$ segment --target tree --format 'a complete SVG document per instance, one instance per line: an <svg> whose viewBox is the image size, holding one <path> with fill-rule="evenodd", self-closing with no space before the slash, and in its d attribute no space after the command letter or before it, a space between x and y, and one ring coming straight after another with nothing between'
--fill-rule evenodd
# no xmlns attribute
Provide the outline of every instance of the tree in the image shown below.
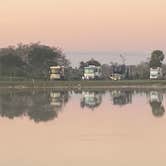
<svg viewBox="0 0 166 166"><path fill-rule="evenodd" d="M110 75L112 74L111 66L107 64L103 64L102 66L102 70L103 78L106 79L110 79Z"/></svg>
<svg viewBox="0 0 166 166"><path fill-rule="evenodd" d="M163 61L165 56L163 52L160 50L154 50L151 55L150 63L150 67L153 68L161 67L162 63L162 61Z"/></svg>
<svg viewBox="0 0 166 166"><path fill-rule="evenodd" d="M82 69L87 66L86 62L81 61L80 64L79 69Z"/></svg>
<svg viewBox="0 0 166 166"><path fill-rule="evenodd" d="M93 59L88 60L87 62L81 61L80 64L79 69L84 69L82 68L86 67L90 65L101 66L100 62L99 62L96 60L92 58Z"/></svg>
<svg viewBox="0 0 166 166"><path fill-rule="evenodd" d="M69 62L66 58L62 51L60 49L53 47L46 46L39 43L24 44L20 43L16 47L12 46L10 46L6 48L1 48L0 51L0 69L1 75L9 76L23 76L33 78L41 78L43 79L48 77L49 73L49 67L52 65L62 65L66 67L68 67L70 63Z"/></svg>
<svg viewBox="0 0 166 166"><path fill-rule="evenodd" d="M92 58L93 59L91 59L85 63L87 63L87 65L90 65L101 66L100 62L99 62L96 60Z"/></svg>
<svg viewBox="0 0 166 166"><path fill-rule="evenodd" d="M136 66L135 70L136 76L137 78L135 79L149 79L149 75L150 71L149 64L146 62L142 62Z"/></svg>
<svg viewBox="0 0 166 166"><path fill-rule="evenodd" d="M10 53L6 55L0 57L1 75L16 77L14 76L23 76L25 71L24 68L25 70L25 65L26 65L19 56L18 56L14 54L13 56L13 53Z"/></svg>
<svg viewBox="0 0 166 166"><path fill-rule="evenodd" d="M49 67L53 65L62 65L66 66L68 65L67 61L65 57L60 50L48 46L37 44L32 44L30 47L30 51L28 55L28 64L30 71L31 74L32 72L32 76L35 77L47 78L49 74Z"/></svg>
<svg viewBox="0 0 166 166"><path fill-rule="evenodd" d="M80 80L83 74L83 70L79 68L80 69L76 68L69 67L66 71L65 69L65 80Z"/></svg>

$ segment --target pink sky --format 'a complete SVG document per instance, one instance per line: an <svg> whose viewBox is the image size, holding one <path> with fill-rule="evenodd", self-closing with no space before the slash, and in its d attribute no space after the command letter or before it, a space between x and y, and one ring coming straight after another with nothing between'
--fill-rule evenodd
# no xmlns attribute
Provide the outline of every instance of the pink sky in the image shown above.
<svg viewBox="0 0 166 166"><path fill-rule="evenodd" d="M0 2L0 47L21 42L26 43L40 41L45 44L54 45L60 47L66 51L100 51L121 50L134 51L141 50L164 49L166 41L166 0L4 0Z"/></svg>

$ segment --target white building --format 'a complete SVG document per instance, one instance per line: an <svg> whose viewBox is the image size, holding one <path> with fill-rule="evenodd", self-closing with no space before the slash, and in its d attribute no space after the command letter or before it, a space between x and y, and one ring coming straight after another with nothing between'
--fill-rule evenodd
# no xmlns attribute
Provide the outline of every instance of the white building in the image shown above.
<svg viewBox="0 0 166 166"><path fill-rule="evenodd" d="M64 77L64 66L50 66L50 80L63 79Z"/></svg>
<svg viewBox="0 0 166 166"><path fill-rule="evenodd" d="M84 67L84 74L82 78L82 79L87 80L93 79L97 79L101 78L102 74L101 70L101 66L89 65L88 67Z"/></svg>
<svg viewBox="0 0 166 166"><path fill-rule="evenodd" d="M162 77L162 68L160 67L156 67L158 68L150 68L150 79L161 79Z"/></svg>

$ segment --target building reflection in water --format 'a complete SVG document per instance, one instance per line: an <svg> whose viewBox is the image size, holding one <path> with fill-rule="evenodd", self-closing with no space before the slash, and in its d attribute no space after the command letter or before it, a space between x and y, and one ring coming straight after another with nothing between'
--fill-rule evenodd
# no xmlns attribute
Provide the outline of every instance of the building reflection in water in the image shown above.
<svg viewBox="0 0 166 166"><path fill-rule="evenodd" d="M161 92L157 91L150 91L149 96L149 103L151 107L153 115L156 117L162 117L164 115L165 111L165 109L163 105L163 96Z"/></svg>
<svg viewBox="0 0 166 166"><path fill-rule="evenodd" d="M127 104L132 103L132 96L133 92L130 90L112 90L110 91L111 97L111 99L113 103L113 105L117 105L122 106Z"/></svg>
<svg viewBox="0 0 166 166"><path fill-rule="evenodd" d="M50 94L50 100L49 98L50 104L55 111L57 111L55 110L61 111L62 109L68 101L69 99L69 95L68 91L51 91Z"/></svg>
<svg viewBox="0 0 166 166"><path fill-rule="evenodd" d="M58 112L62 109L69 98L69 93L66 91L57 91L50 90L46 91L37 91L17 92L7 92L0 95L0 104L1 102L0 111L0 116L2 117L6 117L10 119L14 119L16 117L28 116L30 119L36 122L44 122L55 119L58 115Z"/></svg>
<svg viewBox="0 0 166 166"><path fill-rule="evenodd" d="M82 91L81 103L81 107L83 108L85 107L89 108L93 110L99 106L100 106L100 105L102 102L102 96L104 92L96 91Z"/></svg>
<svg viewBox="0 0 166 166"><path fill-rule="evenodd" d="M58 117L59 112L64 108L66 104L69 100L71 92L62 90L49 89L47 90L37 90L29 91L31 90L23 91L16 91L0 92L0 116L5 117L10 119L14 119L16 117L23 117L27 116L30 119L37 123L40 122L46 122L54 119ZM164 115L165 111L163 104L163 94L159 91L140 90L138 91L134 90L122 89L113 89L109 91L110 93L112 102L114 106L118 105L121 106L132 103L132 96L135 94L140 94L145 97L148 93L148 101L151 107L152 112L154 116L158 117L162 117ZM96 109L101 105L103 96L105 94L105 90L94 90L74 91L74 95L81 95L81 99L80 104L81 108L88 108L92 110ZM105 95L104 99L109 101L109 96Z"/></svg>

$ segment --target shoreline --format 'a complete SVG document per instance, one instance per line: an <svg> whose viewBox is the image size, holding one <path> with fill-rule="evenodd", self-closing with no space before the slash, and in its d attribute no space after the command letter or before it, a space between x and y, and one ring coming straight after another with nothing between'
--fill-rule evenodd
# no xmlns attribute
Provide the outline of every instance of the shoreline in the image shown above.
<svg viewBox="0 0 166 166"><path fill-rule="evenodd" d="M0 89L43 89L47 88L56 89L63 89L67 90L74 89L114 89L121 88L119 89L128 88L137 89L141 88L156 89L166 89L166 80L127 80L113 81L109 80L107 81L103 80L97 81L99 80L89 81L40 81L36 80L38 81L0 81Z"/></svg>

